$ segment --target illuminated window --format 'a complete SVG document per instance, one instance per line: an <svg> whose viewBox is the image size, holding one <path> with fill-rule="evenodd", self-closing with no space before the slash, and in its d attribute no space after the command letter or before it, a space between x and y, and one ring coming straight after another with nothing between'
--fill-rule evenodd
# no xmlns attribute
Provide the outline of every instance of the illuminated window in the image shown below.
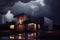
<svg viewBox="0 0 60 40"><path fill-rule="evenodd" d="M18 19L17 24L23 24L23 19Z"/></svg>
<svg viewBox="0 0 60 40"><path fill-rule="evenodd" d="M17 23L19 24L23 24L23 20L24 22L27 18L27 16L23 15L24 16L19 16Z"/></svg>
<svg viewBox="0 0 60 40"><path fill-rule="evenodd" d="M10 29L14 29L14 25L10 25Z"/></svg>
<svg viewBox="0 0 60 40"><path fill-rule="evenodd" d="M41 26L39 25L41 24L38 24L38 28L39 30Z"/></svg>
<svg viewBox="0 0 60 40"><path fill-rule="evenodd" d="M19 20L20 24L23 24L23 19L21 19Z"/></svg>
<svg viewBox="0 0 60 40"><path fill-rule="evenodd" d="M23 31L24 29L24 25L19 25L15 28L19 31Z"/></svg>
<svg viewBox="0 0 60 40"><path fill-rule="evenodd" d="M10 35L10 39L14 39L14 35Z"/></svg>
<svg viewBox="0 0 60 40"><path fill-rule="evenodd" d="M22 39L22 35L21 37L22 34L20 33L17 35L18 39Z"/></svg>
<svg viewBox="0 0 60 40"><path fill-rule="evenodd" d="M28 30L36 30L36 24L34 23L29 23L28 26Z"/></svg>

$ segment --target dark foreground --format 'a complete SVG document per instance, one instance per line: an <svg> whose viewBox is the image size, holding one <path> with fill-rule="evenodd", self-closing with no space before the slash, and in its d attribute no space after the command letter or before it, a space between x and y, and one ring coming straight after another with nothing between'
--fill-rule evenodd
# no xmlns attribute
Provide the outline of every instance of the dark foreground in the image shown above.
<svg viewBox="0 0 60 40"><path fill-rule="evenodd" d="M41 31L40 36L40 40L60 40L60 30L56 30L52 31ZM5 32L4 33L0 33L0 40L10 40L9 35L9 33ZM39 39L38 38L38 40L39 40Z"/></svg>

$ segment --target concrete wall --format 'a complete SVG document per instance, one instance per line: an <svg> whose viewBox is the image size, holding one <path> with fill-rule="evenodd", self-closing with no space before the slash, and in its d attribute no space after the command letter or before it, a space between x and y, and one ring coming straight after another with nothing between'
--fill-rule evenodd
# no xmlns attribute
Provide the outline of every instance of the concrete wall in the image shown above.
<svg viewBox="0 0 60 40"><path fill-rule="evenodd" d="M48 28L46 29L49 30L53 30L53 21L50 19L46 17L44 17L44 27Z"/></svg>

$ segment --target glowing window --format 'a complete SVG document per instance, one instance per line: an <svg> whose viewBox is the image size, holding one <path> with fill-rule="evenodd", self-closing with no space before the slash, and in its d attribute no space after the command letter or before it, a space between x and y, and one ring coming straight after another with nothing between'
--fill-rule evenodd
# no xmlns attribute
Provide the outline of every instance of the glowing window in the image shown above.
<svg viewBox="0 0 60 40"><path fill-rule="evenodd" d="M38 24L38 29L40 29L40 24Z"/></svg>
<svg viewBox="0 0 60 40"><path fill-rule="evenodd" d="M17 22L17 24L23 24L23 19L19 19Z"/></svg>
<svg viewBox="0 0 60 40"><path fill-rule="evenodd" d="M24 22L27 18L27 16L23 15L24 16L19 16L17 23L19 24L23 24L23 20Z"/></svg>
<svg viewBox="0 0 60 40"><path fill-rule="evenodd" d="M28 30L36 30L36 24L34 23L29 23L28 26Z"/></svg>
<svg viewBox="0 0 60 40"><path fill-rule="evenodd" d="M10 25L10 29L14 29L14 25Z"/></svg>

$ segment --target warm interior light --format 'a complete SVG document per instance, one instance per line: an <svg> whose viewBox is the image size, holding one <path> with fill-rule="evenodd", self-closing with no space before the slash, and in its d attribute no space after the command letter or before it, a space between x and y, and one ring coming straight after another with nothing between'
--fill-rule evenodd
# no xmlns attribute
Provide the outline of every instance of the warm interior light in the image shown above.
<svg viewBox="0 0 60 40"><path fill-rule="evenodd" d="M10 25L10 29L14 29L14 25Z"/></svg>
<svg viewBox="0 0 60 40"><path fill-rule="evenodd" d="M36 24L34 24L34 30L36 30Z"/></svg>
<svg viewBox="0 0 60 40"><path fill-rule="evenodd" d="M39 30L41 26L39 25L41 24L38 24L38 28Z"/></svg>
<svg viewBox="0 0 60 40"><path fill-rule="evenodd" d="M24 23L23 22L23 19L19 19L17 23L20 24Z"/></svg>
<svg viewBox="0 0 60 40"><path fill-rule="evenodd" d="M10 35L10 39L14 39L14 35Z"/></svg>
<svg viewBox="0 0 60 40"><path fill-rule="evenodd" d="M32 30L30 29L35 30L36 30L36 24L34 23L29 23L28 26L28 30Z"/></svg>
<svg viewBox="0 0 60 40"><path fill-rule="evenodd" d="M23 15L24 16L19 16L18 18L18 22L16 23L23 24L23 20L24 22L27 18L27 16Z"/></svg>
<svg viewBox="0 0 60 40"><path fill-rule="evenodd" d="M19 33L18 35L18 39L20 39L24 40L25 38L25 34Z"/></svg>
<svg viewBox="0 0 60 40"><path fill-rule="evenodd" d="M19 35L18 39L22 39L21 35L20 37Z"/></svg>
<svg viewBox="0 0 60 40"><path fill-rule="evenodd" d="M18 31L24 31L24 25L22 24L17 24L16 29Z"/></svg>

